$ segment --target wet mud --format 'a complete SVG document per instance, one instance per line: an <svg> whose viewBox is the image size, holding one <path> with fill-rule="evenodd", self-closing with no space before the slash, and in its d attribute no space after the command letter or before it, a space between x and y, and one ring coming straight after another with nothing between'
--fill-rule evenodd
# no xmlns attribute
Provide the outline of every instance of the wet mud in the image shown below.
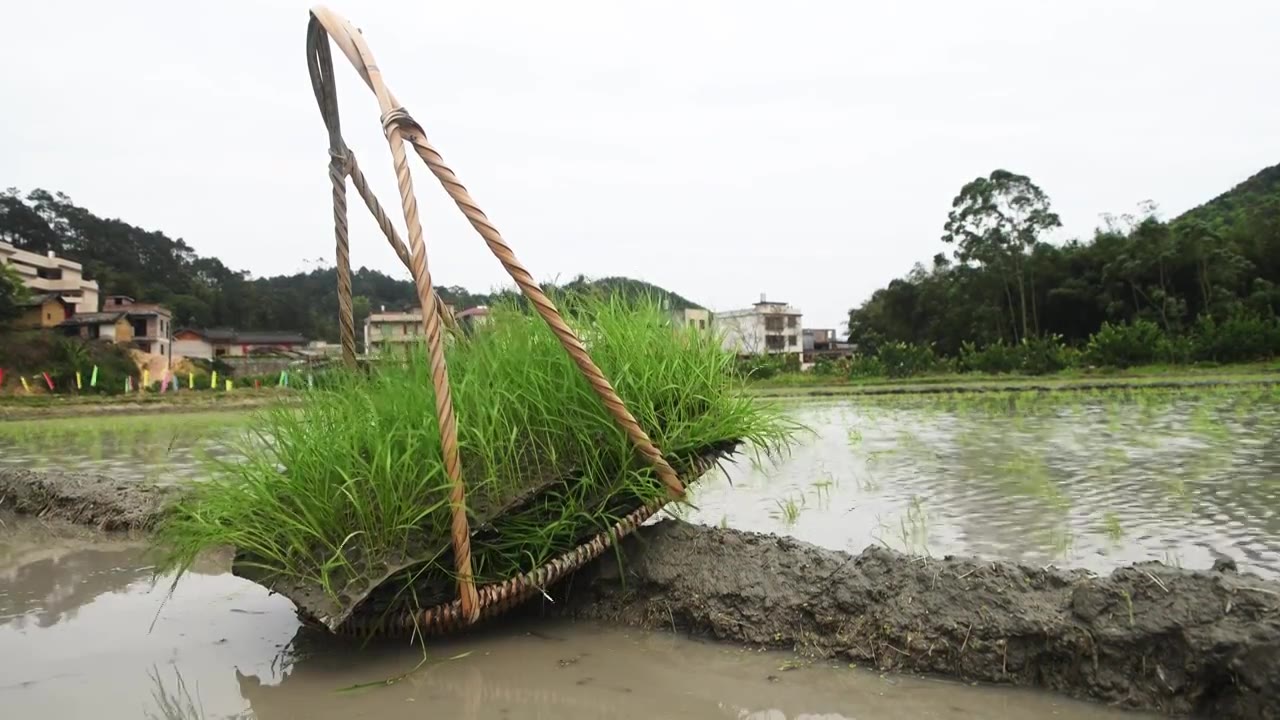
<svg viewBox="0 0 1280 720"><path fill-rule="evenodd" d="M884 670L1035 687L1125 707L1217 718L1280 718L1280 584L1237 572L1229 561L1203 572L1149 563L1122 568L1108 576L964 558L920 559L873 547L857 555L823 549L792 539L667 521L643 528L610 553L551 592L557 601L534 603L527 610L705 637L743 647L791 650L805 657ZM106 528L145 529L155 523L174 490L119 482L103 476L0 470L0 507Z"/></svg>
<svg viewBox="0 0 1280 720"><path fill-rule="evenodd" d="M0 468L0 509L109 530L145 530L154 526L167 504L173 500L179 490L172 486L160 486L90 473L43 472L12 468Z"/></svg>
<svg viewBox="0 0 1280 720"><path fill-rule="evenodd" d="M1280 585L1237 573L1229 563L1199 573L1154 563L1133 565L1103 578L1089 573L956 558L925 560L874 547L858 555L826 550L791 539L710 528L670 521L647 527L622 544L622 560L606 558L561 590L570 615L680 632L754 646L791 649L808 657L840 659L888 670L946 675L962 679L1032 686L1129 707L1215 718L1280 718Z"/></svg>

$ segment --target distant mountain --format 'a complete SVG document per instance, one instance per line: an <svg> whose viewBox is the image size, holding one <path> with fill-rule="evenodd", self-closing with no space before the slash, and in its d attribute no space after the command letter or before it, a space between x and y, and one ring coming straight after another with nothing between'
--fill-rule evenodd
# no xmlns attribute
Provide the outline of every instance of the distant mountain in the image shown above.
<svg viewBox="0 0 1280 720"><path fill-rule="evenodd" d="M0 193L0 239L19 248L42 254L51 251L82 264L87 278L98 280L103 294L121 294L170 307L175 327L233 327L243 330L296 331L315 339L337 340L336 270L330 266L289 275L253 279L248 272L229 269L219 259L200 256L180 238L174 240L161 232L143 229L118 219L104 219L73 203L67 195L36 189L23 197L15 188ZM369 313L384 307L399 309L416 306L418 297L412 282L362 267L353 271L352 283L355 321L358 327ZM677 293L625 276L590 280L580 276L564 287L571 290L603 289L632 297L645 293L667 298L674 308L698 307ZM442 298L459 310L492 303L494 296L455 286L437 287Z"/></svg>
<svg viewBox="0 0 1280 720"><path fill-rule="evenodd" d="M701 306L674 292L641 280L616 276L594 279L589 279L580 275L560 289L573 292L601 292L605 294L617 295L630 300L647 297L663 300L674 310L689 309L703 309Z"/></svg>
<svg viewBox="0 0 1280 720"><path fill-rule="evenodd" d="M1186 212L1174 219L1172 223L1203 222L1211 226L1230 227L1243 225L1256 215L1276 216L1275 208L1280 208L1280 163L1262 170L1228 191L1201 205Z"/></svg>

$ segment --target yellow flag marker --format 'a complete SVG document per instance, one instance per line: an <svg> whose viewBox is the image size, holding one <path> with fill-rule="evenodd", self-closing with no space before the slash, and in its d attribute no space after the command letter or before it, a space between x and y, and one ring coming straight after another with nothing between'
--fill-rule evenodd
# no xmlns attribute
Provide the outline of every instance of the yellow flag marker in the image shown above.
<svg viewBox="0 0 1280 720"><path fill-rule="evenodd" d="M216 370L213 370L211 376L210 385L210 389L217 389L217 381L218 375Z"/></svg>
<svg viewBox="0 0 1280 720"><path fill-rule="evenodd" d="M233 381L229 379L225 381L225 387L227 392L231 391L233 387Z"/></svg>
<svg viewBox="0 0 1280 720"><path fill-rule="evenodd" d="M20 379L25 392L30 393L30 387L27 378L23 375Z"/></svg>
<svg viewBox="0 0 1280 720"><path fill-rule="evenodd" d="M75 373L76 382L76 386L77 390L82 390L82 376L81 372L77 370Z"/></svg>

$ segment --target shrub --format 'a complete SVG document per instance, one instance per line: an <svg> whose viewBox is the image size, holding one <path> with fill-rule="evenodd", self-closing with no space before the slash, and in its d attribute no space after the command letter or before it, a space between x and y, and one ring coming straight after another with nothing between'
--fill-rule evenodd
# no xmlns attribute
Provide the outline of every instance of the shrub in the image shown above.
<svg viewBox="0 0 1280 720"><path fill-rule="evenodd" d="M879 350L878 357L886 375L893 378L914 377L939 370L940 363L931 346L900 342L882 344Z"/></svg>
<svg viewBox="0 0 1280 720"><path fill-rule="evenodd" d="M1019 369L1020 365L1020 354L1017 348L1001 342L991 344L979 350L973 342L964 342L961 348L959 360L960 370L992 374L1011 373Z"/></svg>
<svg viewBox="0 0 1280 720"><path fill-rule="evenodd" d="M884 377L886 373L884 365L878 357L873 355L867 355L855 354L849 358L847 365L847 373L850 378L863 378Z"/></svg>
<svg viewBox="0 0 1280 720"><path fill-rule="evenodd" d="M743 378L751 380L763 380L771 378L783 371L783 364L777 358L765 355L754 355L738 359L735 367L738 374Z"/></svg>
<svg viewBox="0 0 1280 720"><path fill-rule="evenodd" d="M123 392L126 377L137 378L138 368L125 348L105 341L67 337L55 331L41 330L7 334L0 343L0 367L15 376L39 377L47 371L55 385L55 392L75 392L75 373L82 372L82 393L102 393L111 394ZM89 387L94 366L98 366L98 382L96 388ZM43 387L43 377L35 386Z"/></svg>
<svg viewBox="0 0 1280 720"><path fill-rule="evenodd" d="M1280 320L1243 313L1237 313L1220 322L1207 315L1200 317L1193 330L1195 359L1222 362L1238 362L1268 358L1280 355Z"/></svg>
<svg viewBox="0 0 1280 720"><path fill-rule="evenodd" d="M1151 321L1139 320L1129 324L1115 324L1104 322L1101 328L1090 337L1085 353L1087 360L1095 365L1122 368L1151 363L1162 358L1165 336L1160 327Z"/></svg>
<svg viewBox="0 0 1280 720"><path fill-rule="evenodd" d="M1023 339L1016 348L1018 369L1026 374L1039 375L1057 372L1069 366L1071 355L1066 352L1061 336L1052 334L1046 336Z"/></svg>

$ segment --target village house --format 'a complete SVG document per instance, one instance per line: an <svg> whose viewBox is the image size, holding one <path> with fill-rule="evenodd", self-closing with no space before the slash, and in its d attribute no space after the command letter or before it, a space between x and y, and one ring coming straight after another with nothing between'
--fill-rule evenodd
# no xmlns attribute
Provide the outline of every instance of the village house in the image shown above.
<svg viewBox="0 0 1280 720"><path fill-rule="evenodd" d="M28 329L35 329L56 327L74 313L74 306L61 296L55 293L40 293L28 297L18 304L21 309L19 315L14 324L17 328Z"/></svg>
<svg viewBox="0 0 1280 720"><path fill-rule="evenodd" d="M145 353L171 358L172 331L171 322L171 312L165 307L155 304L135 302L132 297L121 295L111 295L104 300L102 311L103 315L123 312L132 332L132 337L126 342L131 346ZM120 340L116 339L117 344L126 344Z"/></svg>
<svg viewBox="0 0 1280 720"><path fill-rule="evenodd" d="M0 262L11 266L25 285L35 295L54 294L71 306L71 313L91 313L98 311L99 287L96 281L83 279L82 264L56 256L53 252L43 255L19 249L7 242L0 242ZM53 325L41 325L48 328Z"/></svg>
<svg viewBox="0 0 1280 720"><path fill-rule="evenodd" d="M183 328L174 333L174 353L184 357L205 359L246 357L255 355L300 352L308 347L308 340L299 333L266 331L238 331L230 328L210 329Z"/></svg>
<svg viewBox="0 0 1280 720"><path fill-rule="evenodd" d="M133 339L133 327L126 312L121 310L113 312L83 313L74 315L60 323L59 327L63 329L66 335L89 340L103 340L121 344L129 344Z"/></svg>
<svg viewBox="0 0 1280 720"><path fill-rule="evenodd" d="M384 307L381 311L373 313L366 317L363 330L364 350L367 354L377 353L387 347L397 347L425 341L422 312L417 309L402 311L386 311ZM490 309L486 306L478 306L455 313L453 316L461 330L468 333L490 321ZM453 306L446 304L445 308L450 313L454 313Z"/></svg>
<svg viewBox="0 0 1280 720"><path fill-rule="evenodd" d="M676 310L672 312L672 325L678 328L694 328L698 330L703 331L710 329L712 325L712 319L710 311L704 308L686 308L684 309Z"/></svg>
<svg viewBox="0 0 1280 720"><path fill-rule="evenodd" d="M724 348L741 356L764 355L795 355L797 363L803 352L801 323L802 315L800 310L783 302L767 300L762 293L760 301L750 308L715 313L715 328L721 335Z"/></svg>

